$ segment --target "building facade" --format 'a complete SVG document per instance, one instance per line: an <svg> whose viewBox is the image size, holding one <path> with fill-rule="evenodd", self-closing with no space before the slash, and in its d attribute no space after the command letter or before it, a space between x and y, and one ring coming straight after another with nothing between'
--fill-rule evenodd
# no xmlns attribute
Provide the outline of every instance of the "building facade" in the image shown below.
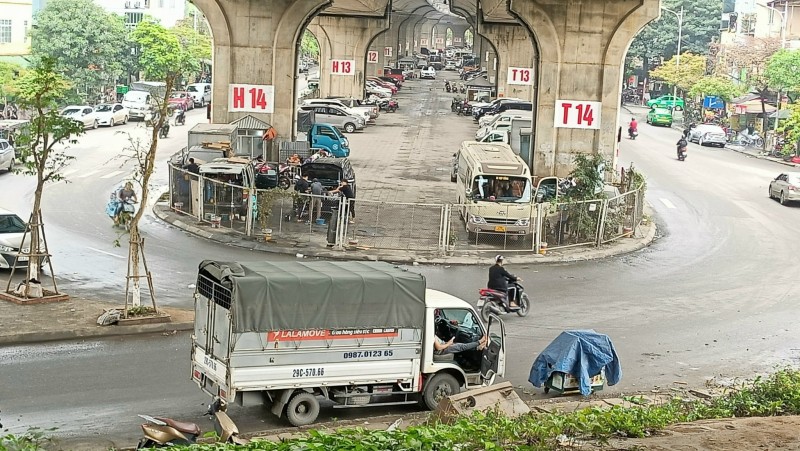
<svg viewBox="0 0 800 451"><path fill-rule="evenodd" d="M29 32L32 22L32 0L0 0L0 56L20 56L30 54L30 45Z"/></svg>
<svg viewBox="0 0 800 451"><path fill-rule="evenodd" d="M158 20L160 24L168 28L174 26L176 22L184 18L186 9L186 0L93 0L99 5L108 11L123 16L127 27L133 28L146 16L150 16Z"/></svg>

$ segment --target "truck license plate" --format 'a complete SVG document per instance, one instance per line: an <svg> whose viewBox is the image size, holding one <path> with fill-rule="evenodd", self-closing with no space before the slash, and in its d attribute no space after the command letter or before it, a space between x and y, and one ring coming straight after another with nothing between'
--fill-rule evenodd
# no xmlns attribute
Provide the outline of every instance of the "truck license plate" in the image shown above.
<svg viewBox="0 0 800 451"><path fill-rule="evenodd" d="M506 227L504 226L495 226L494 230L496 231L494 232L506 232Z"/></svg>

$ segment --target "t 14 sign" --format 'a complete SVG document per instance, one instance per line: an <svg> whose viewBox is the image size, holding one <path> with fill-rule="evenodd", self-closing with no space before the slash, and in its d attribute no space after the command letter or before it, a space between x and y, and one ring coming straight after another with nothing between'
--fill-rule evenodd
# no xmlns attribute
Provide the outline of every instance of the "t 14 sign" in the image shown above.
<svg viewBox="0 0 800 451"><path fill-rule="evenodd" d="M508 69L507 84L524 85L533 85L533 68L527 68L509 67Z"/></svg>
<svg viewBox="0 0 800 451"><path fill-rule="evenodd" d="M229 97L228 112L241 112L274 113L274 86L270 85L229 84Z"/></svg>
<svg viewBox="0 0 800 451"><path fill-rule="evenodd" d="M331 74L336 75L346 75L350 76L355 75L355 60L331 60Z"/></svg>
<svg viewBox="0 0 800 451"><path fill-rule="evenodd" d="M601 102L589 101L567 100L557 100L555 106L555 115L554 126L558 128L600 129L601 120L600 119L602 107Z"/></svg>

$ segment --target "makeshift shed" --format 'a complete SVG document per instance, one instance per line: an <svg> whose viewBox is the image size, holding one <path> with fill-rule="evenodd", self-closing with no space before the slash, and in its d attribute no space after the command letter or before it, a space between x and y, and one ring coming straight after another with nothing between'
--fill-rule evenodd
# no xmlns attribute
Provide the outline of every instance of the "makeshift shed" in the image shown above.
<svg viewBox="0 0 800 451"><path fill-rule="evenodd" d="M485 97L488 92L489 97L494 98L496 94L496 89L495 85L482 77L480 76L470 81L465 83L466 91L466 96L468 101L475 101L482 97Z"/></svg>
<svg viewBox="0 0 800 451"><path fill-rule="evenodd" d="M271 129L271 125L262 120L251 115L247 115L243 117L235 120L229 124L237 127L238 155L246 155L252 158L256 157L264 153L264 136L267 130Z"/></svg>

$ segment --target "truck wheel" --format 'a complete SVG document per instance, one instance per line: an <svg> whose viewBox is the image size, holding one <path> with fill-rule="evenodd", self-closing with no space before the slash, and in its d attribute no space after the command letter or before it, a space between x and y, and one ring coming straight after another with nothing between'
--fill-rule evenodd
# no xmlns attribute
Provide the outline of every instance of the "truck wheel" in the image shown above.
<svg viewBox="0 0 800 451"><path fill-rule="evenodd" d="M355 125L351 123L347 123L344 127L345 132L350 133L354 133L356 129Z"/></svg>
<svg viewBox="0 0 800 451"><path fill-rule="evenodd" d="M287 404L287 411L286 416L292 426L304 426L313 423L317 418L319 413L320 407L315 395L301 390L293 395Z"/></svg>
<svg viewBox="0 0 800 451"><path fill-rule="evenodd" d="M459 393L460 389L460 385L456 379L451 375L447 373L436 373L430 380L426 382L423 392L423 406L433 411L441 400L449 396Z"/></svg>

